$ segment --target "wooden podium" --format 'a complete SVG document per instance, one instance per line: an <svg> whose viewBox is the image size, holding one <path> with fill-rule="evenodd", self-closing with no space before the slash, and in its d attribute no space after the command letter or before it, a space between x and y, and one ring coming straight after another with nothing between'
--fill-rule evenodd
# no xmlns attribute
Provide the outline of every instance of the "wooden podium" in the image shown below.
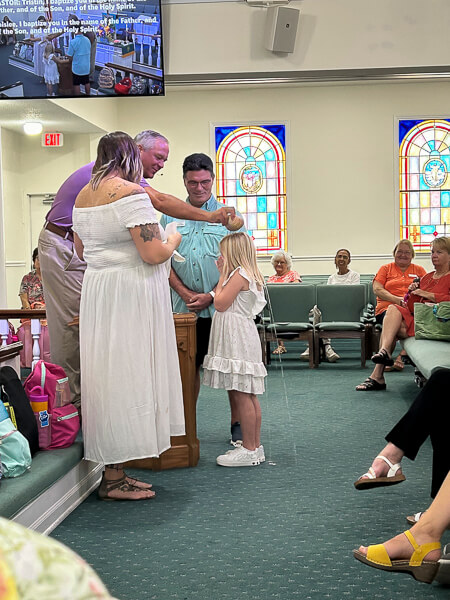
<svg viewBox="0 0 450 600"><path fill-rule="evenodd" d="M171 436L171 448L161 454L159 458L152 458L130 461L126 463L127 467L150 469L155 471L179 467L192 467L197 465L199 458L199 443L196 430L196 400L194 396L196 343L196 322L197 318L194 313L173 314L175 323L178 354L182 383L185 420L185 436Z"/></svg>

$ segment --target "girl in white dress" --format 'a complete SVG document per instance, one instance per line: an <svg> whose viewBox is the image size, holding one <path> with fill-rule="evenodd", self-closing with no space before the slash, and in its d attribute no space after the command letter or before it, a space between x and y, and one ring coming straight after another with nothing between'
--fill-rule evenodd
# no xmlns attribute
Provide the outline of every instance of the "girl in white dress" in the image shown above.
<svg viewBox="0 0 450 600"><path fill-rule="evenodd" d="M91 181L78 195L73 213L74 242L77 254L85 259L87 267L83 282L80 309L80 343L83 432L86 459L105 464L105 470L99 490L99 498L107 500L139 500L151 498L154 494L149 485L131 478L124 473L123 463L129 460L158 456L170 447L170 436L184 435L185 430L181 382L166 263L182 239L179 233L168 236L166 243L161 242L161 232L156 214L147 195L137 183L142 178L142 165L138 148L126 133L116 132L101 138Z"/></svg>
<svg viewBox="0 0 450 600"><path fill-rule="evenodd" d="M47 96L53 96L57 95L53 92L53 85L58 84L59 82L59 75L56 58L54 52L53 46L51 42L47 42L45 48L43 56L44 70L44 80L47 86Z"/></svg>
<svg viewBox="0 0 450 600"><path fill-rule="evenodd" d="M215 312L213 318L208 350L203 363L204 374L203 383L213 388L220 388L228 390L235 400L239 413L243 439L242 445L217 458L217 464L228 467L255 466L265 461L264 449L260 442L261 410L257 395L264 393L264 379L267 373L262 360L261 346L254 317L261 312L266 303L263 290L264 279L257 266L255 247L247 233L236 233L224 237L220 243L221 256L218 261L218 267L221 273L214 297Z"/></svg>

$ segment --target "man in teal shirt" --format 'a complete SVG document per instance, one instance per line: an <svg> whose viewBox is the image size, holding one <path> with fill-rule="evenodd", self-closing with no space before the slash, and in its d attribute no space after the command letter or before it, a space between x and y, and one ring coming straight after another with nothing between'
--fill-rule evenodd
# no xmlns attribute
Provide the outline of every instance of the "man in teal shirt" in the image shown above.
<svg viewBox="0 0 450 600"><path fill-rule="evenodd" d="M89 79L90 67L91 41L81 32L81 24L76 16L75 19L69 19L69 25L74 28L75 36L70 42L67 54L71 59L74 95L79 97L80 93L80 85L84 85L86 95L90 95L90 83Z"/></svg>
<svg viewBox="0 0 450 600"><path fill-rule="evenodd" d="M178 262L173 259L169 280L172 290L172 304L174 313L196 312L197 316L197 342L195 395L197 399L200 388L200 367L207 352L212 318L214 312L213 297L220 275L216 265L219 254L219 244L222 238L230 233L223 225L203 222L187 221L177 228L182 237L178 252L185 258L185 262ZM213 163L206 154L197 153L186 157L183 163L183 179L188 195L187 202L197 208L212 212L221 207L212 193L214 181ZM242 440L238 423L238 412L230 398L232 433L232 441ZM181 221L163 214L160 223L164 228L171 221ZM238 231L246 231L244 226Z"/></svg>

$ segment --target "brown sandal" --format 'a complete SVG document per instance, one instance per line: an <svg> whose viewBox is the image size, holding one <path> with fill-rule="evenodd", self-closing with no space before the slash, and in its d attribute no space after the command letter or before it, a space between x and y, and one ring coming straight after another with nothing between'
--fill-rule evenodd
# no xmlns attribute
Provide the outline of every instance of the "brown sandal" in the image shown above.
<svg viewBox="0 0 450 600"><path fill-rule="evenodd" d="M117 480L108 480L103 476L100 486L98 489L98 499L105 501L134 501L152 499L155 495L153 492L153 496L143 496L138 498L120 497L114 498L109 495L112 491L117 490L124 493L134 492L143 493L150 491L135 486L127 482L127 477L125 474L123 477Z"/></svg>
<svg viewBox="0 0 450 600"><path fill-rule="evenodd" d="M141 490L149 490L152 488L152 484L147 483L135 478L128 475L124 475L126 476L127 483ZM142 485L137 485L137 484L141 484Z"/></svg>

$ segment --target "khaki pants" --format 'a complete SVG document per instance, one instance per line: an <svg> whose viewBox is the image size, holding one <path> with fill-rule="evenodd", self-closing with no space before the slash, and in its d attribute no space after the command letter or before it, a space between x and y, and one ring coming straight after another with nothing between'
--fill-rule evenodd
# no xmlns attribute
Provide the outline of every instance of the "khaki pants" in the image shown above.
<svg viewBox="0 0 450 600"><path fill-rule="evenodd" d="M68 377L73 403L79 408L81 401L79 340L79 326L67 326L79 313L81 290L86 263L79 259L75 251L73 242L64 239L48 230L43 229L40 234L38 246L47 316L52 362L63 367Z"/></svg>

